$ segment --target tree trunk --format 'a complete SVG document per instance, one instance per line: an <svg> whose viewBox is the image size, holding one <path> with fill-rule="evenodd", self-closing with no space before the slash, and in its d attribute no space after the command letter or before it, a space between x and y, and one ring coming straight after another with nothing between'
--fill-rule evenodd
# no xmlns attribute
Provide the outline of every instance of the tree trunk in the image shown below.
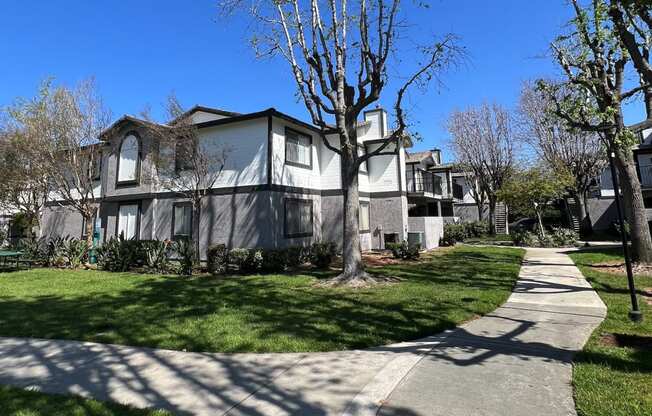
<svg viewBox="0 0 652 416"><path fill-rule="evenodd" d="M652 241L642 194L640 182L638 178L633 152L628 148L615 152L615 161L619 177L626 208L628 212L628 220L631 238L633 260L644 263L652 263Z"/></svg>
<svg viewBox="0 0 652 416"><path fill-rule="evenodd" d="M484 204L481 200L480 202L476 202L476 204L478 211L478 219L479 221L483 221L483 206Z"/></svg>
<svg viewBox="0 0 652 416"><path fill-rule="evenodd" d="M351 124L349 131L349 137L340 139L342 144L341 165L342 188L343 194L343 231L342 258L343 266L342 273L328 281L327 284L334 285L360 286L375 283L376 279L366 273L362 259L359 229L359 193L358 170L355 164L353 152L357 152L357 148L353 147L353 150L347 151L350 146L346 145L347 139L354 143L358 142L355 131L355 124Z"/></svg>
<svg viewBox="0 0 652 416"><path fill-rule="evenodd" d="M86 257L86 263L90 263L90 252L93 248L93 236L95 225L95 221L96 209L92 209L88 212L83 215L84 217L85 224L86 244L89 252Z"/></svg>
<svg viewBox="0 0 652 416"><path fill-rule="evenodd" d="M497 234L495 218L496 206L496 199L493 197L489 197L489 228L491 235L495 235Z"/></svg>
<svg viewBox="0 0 652 416"><path fill-rule="evenodd" d="M348 177L343 178L343 247L343 266L342 277L348 280L355 279L364 274L364 265L362 261L359 230L359 200L358 177L357 173L350 172L346 172Z"/></svg>
<svg viewBox="0 0 652 416"><path fill-rule="evenodd" d="M200 200L192 203L192 241L189 243L193 244L193 252L194 250L193 260L196 265L200 265L201 258L200 253L200 220L201 202L201 198Z"/></svg>
<svg viewBox="0 0 652 416"><path fill-rule="evenodd" d="M84 215L85 227L86 243L89 250L93 249L93 239L94 227L95 211L92 211L92 213Z"/></svg>
<svg viewBox="0 0 652 416"><path fill-rule="evenodd" d="M575 191L572 196L575 202L578 209L578 213L579 227L580 236L585 237L592 234L592 227L589 215L588 214L586 204L586 195L581 195Z"/></svg>
<svg viewBox="0 0 652 416"><path fill-rule="evenodd" d="M540 237L543 238L545 237L545 232L542 219L541 213L539 210L535 210L536 214Z"/></svg>

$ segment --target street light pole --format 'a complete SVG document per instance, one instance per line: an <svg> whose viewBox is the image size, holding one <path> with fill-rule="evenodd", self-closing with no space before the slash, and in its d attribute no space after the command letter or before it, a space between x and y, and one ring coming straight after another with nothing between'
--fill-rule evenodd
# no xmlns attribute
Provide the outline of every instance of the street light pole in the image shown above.
<svg viewBox="0 0 652 416"><path fill-rule="evenodd" d="M620 198L620 194L619 181L614 163L614 155L613 148L610 148L608 152L610 166L615 200L620 228L627 275L629 292L631 300L632 308L629 313L629 317L632 321L637 322L641 321L643 317L638 305L638 301L636 295L635 284L632 269L631 260L627 238L627 233L625 229L625 225Z"/></svg>

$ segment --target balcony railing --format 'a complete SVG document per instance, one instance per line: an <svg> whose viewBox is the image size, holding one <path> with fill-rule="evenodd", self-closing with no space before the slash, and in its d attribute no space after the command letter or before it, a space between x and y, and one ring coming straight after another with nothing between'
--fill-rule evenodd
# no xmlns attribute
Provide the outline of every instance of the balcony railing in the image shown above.
<svg viewBox="0 0 652 416"><path fill-rule="evenodd" d="M442 196L442 187L441 178L433 173L418 169L407 169L407 192L437 195Z"/></svg>
<svg viewBox="0 0 652 416"><path fill-rule="evenodd" d="M647 164L645 165L639 165L639 169L641 178L641 186L645 188L649 188L652 187L652 164Z"/></svg>

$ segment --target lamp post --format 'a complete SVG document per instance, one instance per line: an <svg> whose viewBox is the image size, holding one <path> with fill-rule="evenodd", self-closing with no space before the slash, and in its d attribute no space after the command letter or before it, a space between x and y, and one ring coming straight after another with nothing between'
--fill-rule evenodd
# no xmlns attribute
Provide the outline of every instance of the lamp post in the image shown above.
<svg viewBox="0 0 652 416"><path fill-rule="evenodd" d="M619 181L614 163L614 156L613 147L611 147L608 152L611 173L615 200L621 235L626 268L630 296L632 307L631 311L629 313L629 317L632 321L637 322L641 321L643 317L638 305L638 301L636 295L635 285L632 268L627 237L620 198Z"/></svg>

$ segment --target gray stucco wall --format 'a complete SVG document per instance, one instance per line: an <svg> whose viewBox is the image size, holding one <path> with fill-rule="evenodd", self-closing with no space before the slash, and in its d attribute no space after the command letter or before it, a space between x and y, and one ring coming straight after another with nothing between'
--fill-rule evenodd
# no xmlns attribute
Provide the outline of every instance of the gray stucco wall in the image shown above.
<svg viewBox="0 0 652 416"><path fill-rule="evenodd" d="M76 238L80 238L82 234L82 217L80 213L70 207L60 206L49 206L44 208L41 221L42 236L50 238L53 237L64 237L68 236Z"/></svg>
<svg viewBox="0 0 652 416"><path fill-rule="evenodd" d="M587 202L587 210L591 220L592 226L595 231L601 231L608 230L613 222L617 221L617 212L614 198L590 198Z"/></svg>
<svg viewBox="0 0 652 416"><path fill-rule="evenodd" d="M442 217L409 217L408 221L410 232L422 232L424 237L424 244L422 248L427 249L432 249L438 247L440 241L443 236L444 218Z"/></svg>
<svg viewBox="0 0 652 416"><path fill-rule="evenodd" d="M73 238L81 238L83 231L82 229L83 221L81 214L73 208L66 206L51 205L43 208L41 220L41 235L48 238L53 237L64 237L69 236ZM99 239L103 238L102 233Z"/></svg>
<svg viewBox="0 0 652 416"><path fill-rule="evenodd" d="M392 197L388 198L371 198L370 203L370 216L371 244L372 248L376 249L380 248L384 241L383 234L399 233L399 240L407 239L406 231L408 227L407 220L407 204L404 197Z"/></svg>
<svg viewBox="0 0 652 416"><path fill-rule="evenodd" d="M478 221L479 218L477 206L474 204L454 204L453 208L454 216L458 217L461 222L467 222ZM488 218L488 206L485 205L483 211L483 215L485 219Z"/></svg>

